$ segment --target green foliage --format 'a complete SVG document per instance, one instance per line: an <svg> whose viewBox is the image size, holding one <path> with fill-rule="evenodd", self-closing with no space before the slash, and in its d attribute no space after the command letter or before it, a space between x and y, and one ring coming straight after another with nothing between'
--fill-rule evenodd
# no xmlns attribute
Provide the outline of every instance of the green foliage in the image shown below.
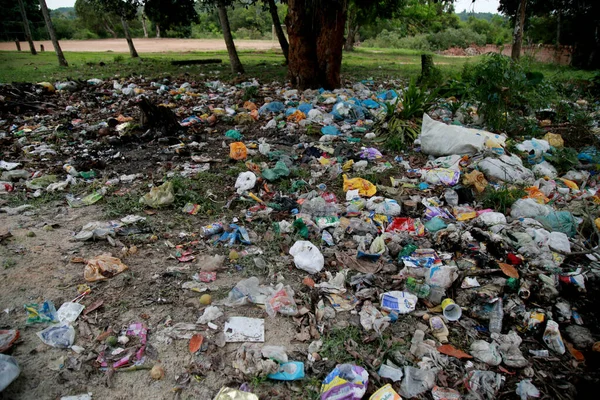
<svg viewBox="0 0 600 400"><path fill-rule="evenodd" d="M577 157L578 153L575 149L568 147L562 147L564 148L554 149L551 155L545 155L544 158L552 164L556 168L559 175L562 175L572 169L579 164L578 158Z"/></svg>
<svg viewBox="0 0 600 400"><path fill-rule="evenodd" d="M245 88L244 93L242 99L245 101L252 100L250 99L256 98L256 97L258 94L258 87L256 86L249 86Z"/></svg>
<svg viewBox="0 0 600 400"><path fill-rule="evenodd" d="M413 78L395 103L385 105L385 114L383 118L376 122L374 129L378 135L380 140L385 140L384 145L386 149L393 151L400 151L406 149L417 137L420 131L421 121L422 115L432 107L437 96L437 91L427 91L426 89L418 87Z"/></svg>
<svg viewBox="0 0 600 400"><path fill-rule="evenodd" d="M480 46L486 44L486 38L484 34L479 34L472 30L467 28L461 28L457 29L452 28L429 35L428 40L430 43L433 50L444 50L453 47L466 48L473 44L480 45Z"/></svg>
<svg viewBox="0 0 600 400"><path fill-rule="evenodd" d="M467 28L451 28L434 33L428 34L423 33L418 35L402 37L401 33L394 31L383 30L376 38L365 40L362 46L369 47L392 48L403 48L426 51L439 50L445 50L451 47L455 47L466 48L473 44L482 45L486 44L486 39L485 35L477 33Z"/></svg>
<svg viewBox="0 0 600 400"><path fill-rule="evenodd" d="M497 54L490 54L472 67L465 68L463 72L463 80L471 87L470 94L479 106L479 112L484 115L486 126L495 131L504 131L510 128L510 120L514 115L521 116L528 116L538 109L548 107L556 95L555 88L538 73L528 73L528 66L525 61L519 63L513 62L510 58Z"/></svg>
<svg viewBox="0 0 600 400"><path fill-rule="evenodd" d="M502 213L506 213L506 210L512 206L515 201L527 195L527 192L520 188L514 188L510 189L506 187L496 190L489 186L484 192L480 200L484 208L489 208Z"/></svg>

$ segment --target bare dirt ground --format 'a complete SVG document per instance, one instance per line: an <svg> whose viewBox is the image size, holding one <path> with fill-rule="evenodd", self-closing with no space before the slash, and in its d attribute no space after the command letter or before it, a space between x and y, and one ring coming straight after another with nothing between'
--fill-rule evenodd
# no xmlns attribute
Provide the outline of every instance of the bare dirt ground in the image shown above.
<svg viewBox="0 0 600 400"><path fill-rule="evenodd" d="M226 50L225 42L221 39L176 39L166 38L162 39L150 38L133 39L137 52L143 53L170 52L209 51L222 50ZM92 52L108 51L117 52L128 52L129 50L125 39L105 39L101 40L61 40L60 44L63 51ZM261 40L236 40L235 42L237 49L267 50L278 47L277 41ZM0 50L15 50L16 47L14 42L0 42ZM36 48L43 44L47 52L53 49L51 41L34 41ZM26 50L27 44L23 41L20 46Z"/></svg>

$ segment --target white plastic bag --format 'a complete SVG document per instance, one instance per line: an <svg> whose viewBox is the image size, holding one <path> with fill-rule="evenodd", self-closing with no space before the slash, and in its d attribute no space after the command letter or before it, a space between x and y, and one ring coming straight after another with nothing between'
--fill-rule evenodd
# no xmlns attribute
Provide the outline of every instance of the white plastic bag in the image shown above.
<svg viewBox="0 0 600 400"><path fill-rule="evenodd" d="M421 143L421 151L425 154L436 156L457 155L474 154L482 150L487 147L492 148L500 154L503 152L505 137L493 134L489 132L452 125L447 125L432 119L426 114L424 114L420 139Z"/></svg>
<svg viewBox="0 0 600 400"><path fill-rule="evenodd" d="M320 272L324 266L324 258L319 249L309 241L298 241L289 249L289 254L293 256L296 267L312 274Z"/></svg>
<svg viewBox="0 0 600 400"><path fill-rule="evenodd" d="M235 187L238 194L242 194L242 193L251 189L255 187L256 181L256 175L250 171L246 171L248 172L243 172L239 174L235 183Z"/></svg>
<svg viewBox="0 0 600 400"><path fill-rule="evenodd" d="M13 381L20 375L20 368L15 358L4 354L0 354L0 393Z"/></svg>
<svg viewBox="0 0 600 400"><path fill-rule="evenodd" d="M516 218L534 218L537 216L545 216L549 214L551 210L551 208L545 205L539 203L535 200L531 198L524 199L519 199L512 205L511 210L511 217Z"/></svg>
<svg viewBox="0 0 600 400"><path fill-rule="evenodd" d="M388 216L396 216L400 215L401 211L401 207L396 200L384 198L379 196L377 196L369 199L366 204L366 208L369 210L375 211L376 214L382 214Z"/></svg>
<svg viewBox="0 0 600 400"><path fill-rule="evenodd" d="M478 167L486 176L489 180L501 181L516 184L531 184L534 180L534 175L532 171L523 166L521 159L514 155L511 156L503 155L498 158L494 157L488 157L479 162Z"/></svg>
<svg viewBox="0 0 600 400"><path fill-rule="evenodd" d="M556 178L557 174L557 171L555 167L547 161L543 161L543 162L537 164L532 167L532 170L536 177L546 177L546 176L552 179Z"/></svg>
<svg viewBox="0 0 600 400"><path fill-rule="evenodd" d="M507 223L505 215L501 213L495 212L487 212L480 215L477 220L486 226L491 226L501 224L505 224Z"/></svg>

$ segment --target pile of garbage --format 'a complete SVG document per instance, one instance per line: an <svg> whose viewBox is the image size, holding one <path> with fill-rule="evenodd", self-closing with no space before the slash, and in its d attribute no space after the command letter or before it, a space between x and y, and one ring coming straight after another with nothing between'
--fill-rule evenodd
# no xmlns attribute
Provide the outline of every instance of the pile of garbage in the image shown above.
<svg viewBox="0 0 600 400"><path fill-rule="evenodd" d="M199 355L237 346L230 367L241 386L221 388L213 399L258 399L259 388L247 385L254 378L301 383L324 400L426 398L443 399L493 399L507 395L524 399L556 395L572 399L599 377L593 369L600 352L597 312L593 305L600 264L600 227L597 165L600 161L598 140L579 150L567 171L559 156L569 139L549 130L544 136L515 142L503 135L464 126L465 119L439 106L423 116L420 135L411 150L401 153L388 152L372 128L397 103L400 85L364 81L338 91L292 89L250 81L231 86L215 80L201 83L139 80L106 82L98 81L32 84L22 102L14 97L23 87L0 86L1 202L0 213L35 215L34 199L55 196L70 208L101 206L106 199L140 190L138 205L147 215L123 215L117 219L87 223L72 238L86 243L106 240L106 254L73 261L84 264L76 298L56 310L52 301L25 305L28 325L43 324L38 339L50 346L72 350L69 363L88 363L99 371L149 369L152 379L177 378L161 366L152 344L188 340L191 354ZM120 329L108 328L94 339L101 346L90 346L78 322L105 300L87 301L97 284L129 270L123 259L136 256L138 245L160 246L159 235L171 256L163 274L184 278L180 288L199 299L200 313L180 322L165 321L153 327L135 320ZM221 207L214 215L202 215L203 204L188 202L182 207L174 206L183 193L176 185L176 179L194 179L208 173L223 177L200 194ZM193 218L193 231L178 235L149 231L145 219L172 211ZM293 320L301 352L266 343L265 325L285 318ZM179 128L166 131L148 121L153 116L137 106L143 97L177 119ZM19 376L18 358L0 354L1 391ZM0 331L0 351L14 350L19 330ZM217 299L215 285L226 274L238 280L225 296ZM308 383L307 377L318 378L320 387ZM179 391L191 384L188 374Z"/></svg>

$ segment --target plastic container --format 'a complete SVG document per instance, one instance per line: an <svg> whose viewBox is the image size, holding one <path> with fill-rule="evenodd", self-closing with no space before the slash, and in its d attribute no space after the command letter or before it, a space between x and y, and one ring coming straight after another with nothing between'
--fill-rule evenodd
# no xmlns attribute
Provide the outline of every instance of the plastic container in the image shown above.
<svg viewBox="0 0 600 400"><path fill-rule="evenodd" d="M503 303L502 298L498 298L491 312L490 316L489 327L489 331L492 333L501 333L502 329L502 325L504 313L503 308Z"/></svg>
<svg viewBox="0 0 600 400"><path fill-rule="evenodd" d="M443 320L439 316L435 316L430 318L429 323L432 330L432 335L442 343L448 343L448 338L449 332Z"/></svg>
<svg viewBox="0 0 600 400"><path fill-rule="evenodd" d="M462 315L462 310L460 306L455 303L453 299L447 298L441 302L444 317L450 321L457 321Z"/></svg>
<svg viewBox="0 0 600 400"><path fill-rule="evenodd" d="M559 330L559 326L557 322L550 320L547 323L546 329L543 336L544 341L549 348L555 352L561 354L565 354L565 346L563 341Z"/></svg>
<svg viewBox="0 0 600 400"><path fill-rule="evenodd" d="M200 228L200 231L203 237L209 237L216 234L223 232L224 228L222 223L212 223L214 224L207 225Z"/></svg>
<svg viewBox="0 0 600 400"><path fill-rule="evenodd" d="M305 363L301 362L294 361L281 364L277 373L269 374L267 377L270 379L284 381L291 381L296 380L303 379L305 375L304 370L304 364Z"/></svg>
<svg viewBox="0 0 600 400"><path fill-rule="evenodd" d="M408 292L415 294L419 298L427 298L429 295L431 290L430 286L410 276L406 281L405 288Z"/></svg>

